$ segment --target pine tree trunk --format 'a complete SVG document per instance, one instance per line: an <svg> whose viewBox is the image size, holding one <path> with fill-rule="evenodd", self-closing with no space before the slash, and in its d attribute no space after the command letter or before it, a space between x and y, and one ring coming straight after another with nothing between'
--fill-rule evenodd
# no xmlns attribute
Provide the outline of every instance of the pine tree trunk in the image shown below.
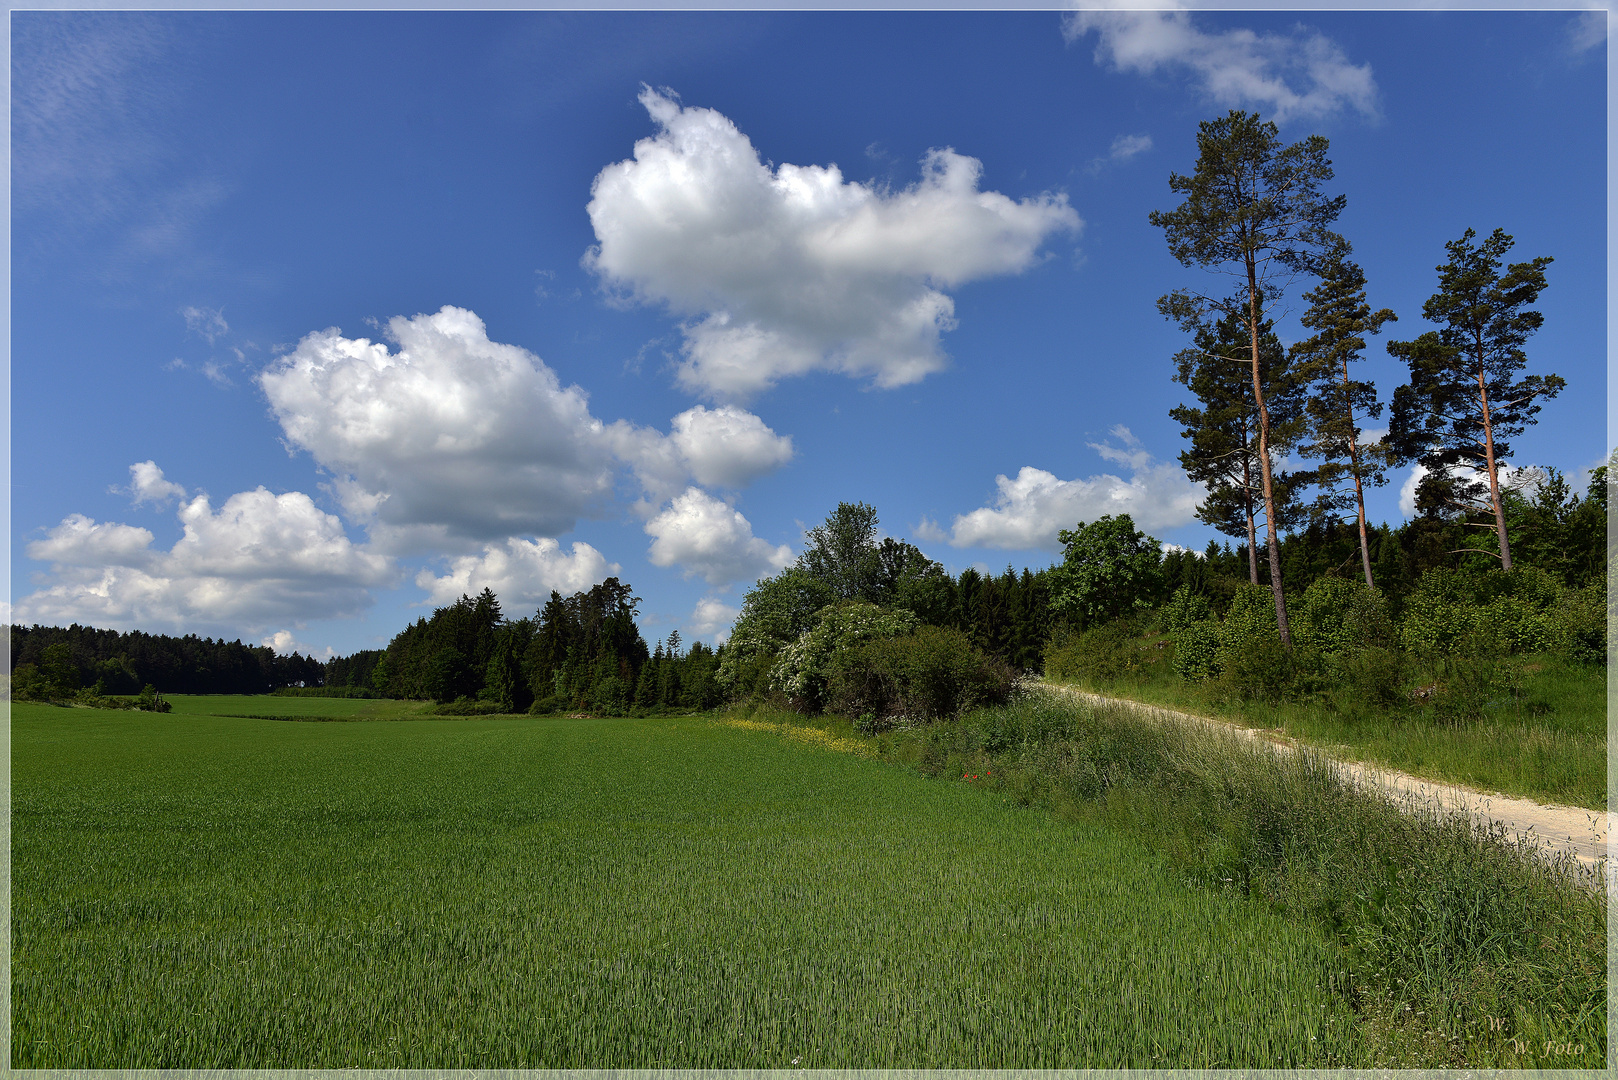
<svg viewBox="0 0 1618 1080"><path fill-rule="evenodd" d="M1290 631L1286 610L1278 547L1275 504L1269 446L1269 420L1262 393L1257 303L1256 269L1250 256L1248 262L1249 292L1249 320L1253 384L1259 419L1259 455L1266 513L1266 529L1270 570L1270 584L1274 599L1280 639L1286 648L1291 649Z"/></svg>
<svg viewBox="0 0 1618 1080"><path fill-rule="evenodd" d="M1499 486L1492 434L1492 423L1482 356L1483 348L1479 339L1478 348L1478 377L1484 437L1484 446L1491 501L1496 524L1502 568L1509 571L1512 567L1510 549Z"/></svg>
<svg viewBox="0 0 1618 1080"><path fill-rule="evenodd" d="M1259 584L1256 544L1256 529L1253 509L1252 490L1251 461L1245 461L1244 466L1244 485L1243 494L1248 541L1247 548L1251 583L1255 585Z"/></svg>
<svg viewBox="0 0 1618 1080"><path fill-rule="evenodd" d="M1375 588L1369 554L1360 462L1349 382L1348 362L1345 357L1343 365L1344 405L1348 423L1351 472L1354 482L1359 536L1365 580L1368 588Z"/></svg>

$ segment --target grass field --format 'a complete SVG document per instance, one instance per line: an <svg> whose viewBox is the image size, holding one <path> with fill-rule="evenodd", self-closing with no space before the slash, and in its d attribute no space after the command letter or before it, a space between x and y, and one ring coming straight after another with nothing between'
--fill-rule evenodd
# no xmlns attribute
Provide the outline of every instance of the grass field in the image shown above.
<svg viewBox="0 0 1618 1080"><path fill-rule="evenodd" d="M1184 682L1170 670L1171 648L1152 655L1134 671L1117 679L1074 683L1090 690L1202 714L1220 716L1253 726L1280 729L1339 758L1380 763L1417 775L1521 797L1596 810L1607 810L1607 709L1605 668L1570 663L1552 656L1535 656L1524 661L1522 693L1517 700L1501 700L1479 721L1451 725L1414 712L1392 713L1337 698L1277 704L1230 700L1212 689Z"/></svg>
<svg viewBox="0 0 1618 1080"><path fill-rule="evenodd" d="M1359 1061L1360 1040L1343 997L1332 992L1336 948L1324 933L1289 925L1251 900L1189 884L1121 835L801 739L704 720L421 720L409 723L296 723L223 717L223 713L398 717L401 709L379 701L178 697L170 715L13 706L13 1066L22 1068L731 1066L736 1067L953 1066L1297 1066Z"/></svg>

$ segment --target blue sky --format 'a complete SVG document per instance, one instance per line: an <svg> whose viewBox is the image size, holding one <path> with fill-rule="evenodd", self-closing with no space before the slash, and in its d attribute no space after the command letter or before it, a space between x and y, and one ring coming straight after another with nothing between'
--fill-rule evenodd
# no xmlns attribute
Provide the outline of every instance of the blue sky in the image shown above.
<svg viewBox="0 0 1618 1080"><path fill-rule="evenodd" d="M435 605L491 585L512 618L614 573L637 589L646 636L722 637L750 582L783 566L839 500L873 503L886 533L910 539L952 570L1049 565L1061 527L1124 511L1159 539L1200 549L1214 533L1191 516L1199 494L1180 471L1171 357L1187 341L1154 310L1157 296L1206 281L1173 261L1147 213L1176 205L1167 177L1193 168L1197 124L1239 106L1278 121L1285 141L1326 135L1347 209L1339 223L1367 274L1370 302L1399 314L1386 337L1415 337L1448 240L1501 227L1517 238L1513 258L1554 257L1529 364L1569 382L1515 449L1515 462L1586 471L1605 454L1606 43L1600 18L1573 12L1180 12L1168 13L228 13L20 12L12 13L11 590L16 621L220 635L323 655L377 647ZM1374 339L1364 368L1387 401L1403 373ZM1370 499L1373 519L1400 521L1402 472ZM1279 332L1298 339L1299 283Z"/></svg>

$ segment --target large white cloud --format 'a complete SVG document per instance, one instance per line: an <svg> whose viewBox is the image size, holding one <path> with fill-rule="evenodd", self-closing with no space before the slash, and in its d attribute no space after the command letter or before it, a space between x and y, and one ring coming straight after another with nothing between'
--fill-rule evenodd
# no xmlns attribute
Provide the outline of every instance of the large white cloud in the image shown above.
<svg viewBox="0 0 1618 1080"><path fill-rule="evenodd" d="M258 377L290 445L306 450L335 477L331 487L351 519L365 524L378 548L391 551L477 552L481 545L519 535L557 536L571 529L578 518L606 507L620 465L631 466L647 494L638 508L647 515L693 480L705 484L738 488L791 458L791 437L778 435L757 416L735 407L696 407L674 417L669 435L620 420L608 426L590 413L585 391L563 385L543 360L518 346L491 341L484 323L470 310L447 306L434 314L390 319L387 334L398 346L344 337L336 328L309 335Z"/></svg>
<svg viewBox="0 0 1618 1080"><path fill-rule="evenodd" d="M534 604L543 601L553 589L567 596L585 590L622 571L619 564L610 562L595 548L584 542L573 542L570 555L563 553L557 540L549 538L530 540L513 537L498 545L486 545L481 555L460 556L451 561L449 573L439 577L424 569L416 576L416 584L428 592L428 602L437 605L450 604L463 595L476 596L485 588L492 589L505 605ZM516 617L514 610L507 614Z"/></svg>
<svg viewBox="0 0 1618 1080"><path fill-rule="evenodd" d="M370 604L370 587L392 583L396 575L391 560L350 542L337 518L318 509L307 495L294 491L277 496L263 488L233 495L216 511L205 493L182 505L178 513L184 534L168 552L153 548L153 534L145 529L72 515L26 549L30 558L51 564L42 588L17 603L18 621L64 624L75 621L113 628L159 625L189 630L240 631L357 614Z"/></svg>
<svg viewBox="0 0 1618 1080"><path fill-rule="evenodd" d="M1349 107L1371 117L1377 113L1377 90L1370 64L1352 65L1338 45L1318 32L1298 25L1290 34L1261 34L1241 28L1211 34L1198 28L1185 10L1090 10L1070 12L1064 19L1064 34L1070 42L1094 31L1098 36L1094 59L1121 71L1150 75L1164 69L1188 72L1211 101L1225 107L1258 107L1277 122L1317 119Z"/></svg>
<svg viewBox="0 0 1618 1080"><path fill-rule="evenodd" d="M707 486L739 488L790 461L794 453L790 436L780 436L757 416L730 404L713 409L698 405L673 417L669 435L618 421L607 430L615 453L632 467L647 496L638 508L648 516L656 506L682 491L690 479Z"/></svg>
<svg viewBox="0 0 1618 1080"><path fill-rule="evenodd" d="M643 527L654 539L647 554L652 564L663 567L681 566L686 576L699 575L712 586L751 580L782 570L793 558L788 546L774 546L754 535L746 517L724 502L692 486Z"/></svg>
<svg viewBox="0 0 1618 1080"><path fill-rule="evenodd" d="M956 517L948 533L929 521L917 532L925 539L944 540L956 547L1059 550L1058 533L1081 521L1092 522L1105 515L1130 514L1137 527L1150 532L1189 524L1205 491L1189 480L1177 465L1156 462L1127 428L1119 424L1110 433L1125 445L1088 444L1104 458L1130 468L1130 479L1104 473L1084 479L1062 480L1046 470L1024 466L1015 477L996 476L997 495L993 504Z"/></svg>
<svg viewBox="0 0 1618 1080"><path fill-rule="evenodd" d="M490 341L483 321L469 310L447 306L434 314L389 320L388 335L399 347L344 337L336 328L310 334L258 378L290 443L307 451L338 478L333 487L349 516L372 525L373 538L395 549L460 546L522 534L559 535L610 496L616 467L602 424L590 415L586 394L576 386L565 387L538 357L520 347Z"/></svg>
<svg viewBox="0 0 1618 1080"><path fill-rule="evenodd" d="M588 209L598 242L584 262L609 285L643 302L660 303L688 319L678 381L694 392L720 398L745 398L786 377L820 369L870 377L879 387L913 383L945 365L939 334L953 326L953 300L942 291L978 278L1022 271L1034 262L1041 244L1052 232L1077 229L1082 224L1062 194L1047 194L1021 200L978 189L981 164L946 147L927 153L920 182L897 192L849 181L833 166L768 165L731 121L712 109L683 107L671 96L647 88L638 99L658 125L658 135L636 142L634 158L607 167L596 176Z"/></svg>

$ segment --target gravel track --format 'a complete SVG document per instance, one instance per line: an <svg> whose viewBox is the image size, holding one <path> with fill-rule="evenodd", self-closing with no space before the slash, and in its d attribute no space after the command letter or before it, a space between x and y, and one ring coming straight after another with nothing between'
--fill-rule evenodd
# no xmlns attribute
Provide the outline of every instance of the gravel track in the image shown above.
<svg viewBox="0 0 1618 1080"><path fill-rule="evenodd" d="M1174 710L1122 698L1109 697L1058 684L1044 684L1092 705L1115 705L1171 720L1221 726L1285 752L1307 749L1332 761L1341 771L1357 781L1380 789L1420 807L1436 805L1447 811L1466 813L1482 823L1498 823L1512 833L1537 839L1548 856L1570 851L1585 867L1600 869L1605 880L1609 857L1610 813L1538 802L1417 777L1388 767L1335 759L1316 748L1304 746L1277 729L1255 729L1219 719Z"/></svg>

